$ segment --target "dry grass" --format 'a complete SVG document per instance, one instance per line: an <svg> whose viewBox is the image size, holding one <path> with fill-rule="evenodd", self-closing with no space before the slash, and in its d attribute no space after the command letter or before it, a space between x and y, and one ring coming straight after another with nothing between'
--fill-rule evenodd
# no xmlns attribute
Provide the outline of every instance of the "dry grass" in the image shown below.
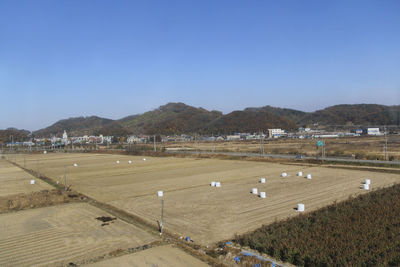
<svg viewBox="0 0 400 267"><path fill-rule="evenodd" d="M352 157L361 156L366 159L376 159L377 157L383 159L384 155L383 150L383 146L385 142L384 137L347 137L343 138L329 138L325 139L327 156L343 156ZM260 153L260 141L241 141L239 142L196 142L174 143L166 143L161 145L167 149L176 149L200 151L233 152L245 152ZM277 154L299 154L315 156L317 152L316 147L316 140L310 139L276 139L274 140L268 140L264 142L264 153ZM393 159L400 160L400 135L393 135L388 137L388 158L393 156Z"/></svg>

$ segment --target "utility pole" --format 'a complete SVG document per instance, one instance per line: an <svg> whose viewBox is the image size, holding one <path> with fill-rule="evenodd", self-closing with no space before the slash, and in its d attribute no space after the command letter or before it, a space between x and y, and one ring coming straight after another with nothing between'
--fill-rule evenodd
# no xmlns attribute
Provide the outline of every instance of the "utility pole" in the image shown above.
<svg viewBox="0 0 400 267"><path fill-rule="evenodd" d="M262 155L264 155L264 136L262 131L261 135L262 141Z"/></svg>
<svg viewBox="0 0 400 267"><path fill-rule="evenodd" d="M264 155L264 149L263 140L264 142L263 138L263 134L261 131L260 136L260 154L263 155Z"/></svg>
<svg viewBox="0 0 400 267"><path fill-rule="evenodd" d="M216 143L215 145L216 139L216 137L213 141L214 145L213 143L213 151L215 154L216 147Z"/></svg>
<svg viewBox="0 0 400 267"><path fill-rule="evenodd" d="M387 146L388 140L386 132L386 125L384 128L384 136L385 140L384 149L384 160L388 160L387 155Z"/></svg>
<svg viewBox="0 0 400 267"><path fill-rule="evenodd" d="M10 135L11 139L11 146L10 147L12 151L13 149L13 135Z"/></svg>
<svg viewBox="0 0 400 267"><path fill-rule="evenodd" d="M154 148L154 152L156 152L156 135L154 135L153 138Z"/></svg>

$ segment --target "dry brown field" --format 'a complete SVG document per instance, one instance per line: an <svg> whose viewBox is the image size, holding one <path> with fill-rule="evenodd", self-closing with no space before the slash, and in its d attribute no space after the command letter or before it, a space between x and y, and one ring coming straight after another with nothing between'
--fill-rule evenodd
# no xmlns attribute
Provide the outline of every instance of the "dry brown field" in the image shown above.
<svg viewBox="0 0 400 267"><path fill-rule="evenodd" d="M365 193L360 187L365 178L370 178L372 182L372 189L391 185L400 182L400 175L354 170L335 169L320 167L306 167L263 162L254 162L233 160L184 158L167 157L163 158L149 157L144 162L141 157L99 154L81 154L51 153L47 154L20 156L16 159L20 164L26 156L27 167L34 169L38 166L40 173L63 182L63 166L67 165L67 184L71 184L73 189L141 217L156 225L160 217L161 204L156 190L163 190L165 203L165 229L183 236L189 236L196 242L203 244L210 244L220 240L232 238L236 233L243 233L270 222L299 214L294 209L298 203L304 203L307 211L311 211L336 201L344 200L350 196ZM260 191L265 191L267 195L266 200L249 193L254 186ZM312 181L295 175L299 171L303 171L303 176L312 173ZM222 188L210 187L210 181L221 181ZM259 177L266 177L268 181L264 184L259 183ZM279 176L284 171L290 175L285 178ZM75 162L79 167L72 167ZM128 160L132 160L132 164L128 164Z"/></svg>
<svg viewBox="0 0 400 267"><path fill-rule="evenodd" d="M326 152L327 156L345 156L350 157L359 154L366 159L376 159L376 157L383 159L384 155L383 147L385 143L384 136L378 137L353 137L331 138L325 138ZM163 143L158 145L158 149L164 148L167 149L180 149L196 151L236 152L243 152L260 153L261 149L260 141L232 141L228 142L179 142ZM269 154L299 154L311 156L315 156L317 153L321 153L321 149L317 152L315 139L270 139L263 142L264 153ZM392 135L388 137L388 159L391 155L395 160L400 160L400 135Z"/></svg>
<svg viewBox="0 0 400 267"><path fill-rule="evenodd" d="M0 159L0 197L16 194L25 193L37 192L42 190L51 189L53 188L41 180L35 178L24 171L3 159ZM35 184L30 184L31 179L35 179Z"/></svg>
<svg viewBox="0 0 400 267"><path fill-rule="evenodd" d="M160 267L192 266L205 267L209 265L189 255L177 248L175 248L170 245L165 245L152 248L132 254L122 256L99 262L93 264L85 265L87 267L107 267L111 266L126 267L140 267L144 266L153 267L155 266Z"/></svg>
<svg viewBox="0 0 400 267"><path fill-rule="evenodd" d="M117 219L107 225L102 226L102 222L95 218L110 215L86 203L75 203L50 207L27 210L0 215L0 266L65 266L70 262L87 262L91 259L107 254L115 250L139 246L150 243L158 238L136 227Z"/></svg>

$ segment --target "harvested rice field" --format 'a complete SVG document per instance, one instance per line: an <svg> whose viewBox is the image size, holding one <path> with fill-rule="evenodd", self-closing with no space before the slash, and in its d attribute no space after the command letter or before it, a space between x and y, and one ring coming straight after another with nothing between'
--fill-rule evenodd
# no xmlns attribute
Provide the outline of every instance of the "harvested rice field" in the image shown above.
<svg viewBox="0 0 400 267"><path fill-rule="evenodd" d="M8 213L0 215L0 266L66 266L69 262L80 263L87 262L120 249L142 246L158 239L147 232L113 217L101 210L86 203L75 203Z"/></svg>
<svg viewBox="0 0 400 267"><path fill-rule="evenodd" d="M161 202L157 194L158 190L164 190L164 226L167 231L176 233L184 237L189 236L195 242L206 245L221 240L232 238L236 233L241 234L271 222L299 214L295 209L299 203L305 204L305 211L312 211L336 201L344 200L351 196L369 192L362 189L362 182L368 177L371 181L370 189L389 186L400 181L400 175L388 173L282 164L233 160L185 158L166 157L162 158L149 157L145 160L141 157L104 154L83 154L49 153L48 154L17 156L17 163L20 164L26 161L27 167L58 181L63 182L64 166L66 166L67 184L77 191L87 195L99 201L107 203L136 215L156 225L161 213ZM259 192L266 192L266 199L250 193L253 188L257 188ZM221 182L221 187L210 187L211 180ZM260 177L266 177L266 183L260 184ZM281 172L287 172L288 177L281 177ZM313 175L311 180L304 178L308 174ZM304 172L301 177L296 175L298 171Z"/></svg>
<svg viewBox="0 0 400 267"><path fill-rule="evenodd" d="M3 159L0 159L0 197L17 194L26 193L36 192L44 190L53 188L46 183L38 179L36 179L20 168L10 163ZM34 184L31 184L31 180L35 180Z"/></svg>

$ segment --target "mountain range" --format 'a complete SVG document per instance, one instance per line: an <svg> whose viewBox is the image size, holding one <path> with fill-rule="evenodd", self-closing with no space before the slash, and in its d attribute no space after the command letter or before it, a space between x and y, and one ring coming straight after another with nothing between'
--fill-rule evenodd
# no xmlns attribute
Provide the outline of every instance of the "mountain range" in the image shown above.
<svg viewBox="0 0 400 267"><path fill-rule="evenodd" d="M70 136L91 135L104 135L125 136L129 134L160 134L167 135L196 133L201 134L230 134L236 132L255 132L264 131L269 128L280 128L288 130L292 130L298 127L310 125L341 126L345 125L352 126L400 125L400 105L394 106L389 106L373 104L367 104L337 105L313 112L305 112L297 110L267 106L256 108L249 108L224 114L216 110L209 111L203 108L198 108L181 103L169 103L156 109L138 115L134 115L115 120L95 116L64 119L57 122L50 126L31 133L37 137L49 137L53 135L61 136L65 129ZM16 131L16 129L0 130L0 141L2 135L10 135L10 131ZM25 130L17 134L28 134Z"/></svg>

